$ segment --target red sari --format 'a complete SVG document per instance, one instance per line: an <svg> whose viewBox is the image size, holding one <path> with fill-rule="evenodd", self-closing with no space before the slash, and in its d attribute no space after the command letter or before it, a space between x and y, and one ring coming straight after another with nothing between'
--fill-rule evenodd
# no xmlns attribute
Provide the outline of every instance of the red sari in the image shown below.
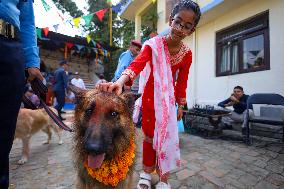
<svg viewBox="0 0 284 189"><path fill-rule="evenodd" d="M156 151L153 149L152 144L155 126L154 96L154 79L153 75L152 54L152 50L150 46L145 46L141 52L122 74L124 74L129 76L131 80L125 85L131 85L135 78L145 67L147 62L150 62L151 72L148 80L144 89L142 100L142 129L144 133L145 137L143 143L143 162L144 170L148 172L152 172L156 167ZM189 48L183 44L181 48L178 53L170 58L172 74L174 83L175 94L176 100L179 105L186 105L186 91L189 69L192 62L192 54ZM165 50L169 51L164 37L163 39ZM177 80L176 78L177 73Z"/></svg>

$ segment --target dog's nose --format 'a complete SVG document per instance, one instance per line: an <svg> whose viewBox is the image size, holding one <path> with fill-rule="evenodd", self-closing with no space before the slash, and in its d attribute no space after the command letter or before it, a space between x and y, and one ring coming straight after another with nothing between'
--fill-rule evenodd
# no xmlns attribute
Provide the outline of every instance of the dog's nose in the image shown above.
<svg viewBox="0 0 284 189"><path fill-rule="evenodd" d="M102 141L98 140L88 140L87 142L86 140L85 147L86 151L89 152L99 154L104 153L104 145Z"/></svg>

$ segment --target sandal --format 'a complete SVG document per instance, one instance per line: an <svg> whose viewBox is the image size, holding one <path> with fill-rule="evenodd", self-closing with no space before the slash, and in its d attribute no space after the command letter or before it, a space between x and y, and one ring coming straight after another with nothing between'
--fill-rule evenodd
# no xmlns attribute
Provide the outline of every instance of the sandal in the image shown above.
<svg viewBox="0 0 284 189"><path fill-rule="evenodd" d="M137 189L142 189L140 185L146 185L144 186L148 187L148 189L151 189L151 174L150 174L143 172L141 173L140 174L140 179L137 185Z"/></svg>
<svg viewBox="0 0 284 189"><path fill-rule="evenodd" d="M171 189L171 187L169 183L168 184L163 182L159 182L156 186L155 188L158 189Z"/></svg>

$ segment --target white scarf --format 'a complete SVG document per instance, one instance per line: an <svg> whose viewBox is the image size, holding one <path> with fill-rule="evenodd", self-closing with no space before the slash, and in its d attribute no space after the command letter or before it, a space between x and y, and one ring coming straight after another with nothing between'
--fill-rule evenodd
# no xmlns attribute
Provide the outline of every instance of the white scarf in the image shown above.
<svg viewBox="0 0 284 189"><path fill-rule="evenodd" d="M170 61L170 56L169 52L165 49L162 37L155 37L145 42L142 49L147 45L151 47L152 51L153 77L154 75L154 100L155 118L156 118L154 134L153 144L153 148L156 150L158 159L158 165L161 172L163 174L167 173L176 168L180 166L180 153L178 133L177 124L177 114L175 105L175 101L173 81L171 68ZM150 62L148 62L145 67L140 76L139 83L139 93L143 93L146 84L149 78L151 71ZM137 122L138 117L142 102L142 96L136 102L135 110L133 116L134 122Z"/></svg>

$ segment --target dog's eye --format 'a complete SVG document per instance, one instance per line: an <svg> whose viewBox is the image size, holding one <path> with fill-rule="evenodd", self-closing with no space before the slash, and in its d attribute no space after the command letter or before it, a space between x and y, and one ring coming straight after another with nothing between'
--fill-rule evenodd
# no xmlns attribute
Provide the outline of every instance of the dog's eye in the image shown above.
<svg viewBox="0 0 284 189"><path fill-rule="evenodd" d="M91 116L92 112L93 112L93 108L90 108L86 109L85 113L87 116Z"/></svg>
<svg viewBox="0 0 284 189"><path fill-rule="evenodd" d="M85 115L87 116L91 116L95 107L95 103L92 103L85 111Z"/></svg>
<svg viewBox="0 0 284 189"><path fill-rule="evenodd" d="M112 113L111 111L111 116L114 117L118 116L118 112L113 111Z"/></svg>

